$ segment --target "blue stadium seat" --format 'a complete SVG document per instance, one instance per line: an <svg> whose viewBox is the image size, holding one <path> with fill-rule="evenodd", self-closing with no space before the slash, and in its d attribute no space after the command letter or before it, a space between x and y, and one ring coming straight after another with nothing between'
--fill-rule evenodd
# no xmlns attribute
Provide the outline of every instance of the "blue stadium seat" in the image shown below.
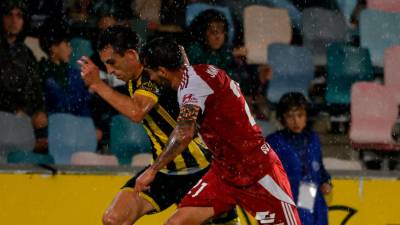
<svg viewBox="0 0 400 225"><path fill-rule="evenodd" d="M358 0L336 0L336 1L341 12L344 16L347 22L349 23L354 9L355 9Z"/></svg>
<svg viewBox="0 0 400 225"><path fill-rule="evenodd" d="M270 134L278 130L278 127L270 121L260 120L256 120L257 125L262 129L262 134L264 138Z"/></svg>
<svg viewBox="0 0 400 225"><path fill-rule="evenodd" d="M82 56L86 56L90 57L94 52L92 48L92 45L90 41L89 40L77 37L71 39L70 44L72 49L72 53L70 59L70 64L73 69L80 69L80 65L77 62L77 60L81 58Z"/></svg>
<svg viewBox="0 0 400 225"><path fill-rule="evenodd" d="M312 53L313 57L314 64L320 66L325 66L327 62L326 61L326 50L329 44L336 42L345 42L347 38L347 27L345 19L343 15L339 12L334 11L326 9L316 7L314 8L308 8L304 9L303 14L303 23L302 34L303 38L304 46L310 49Z"/></svg>
<svg viewBox="0 0 400 225"><path fill-rule="evenodd" d="M227 19L229 28L228 29L228 33L229 43L233 44L232 43L234 38L235 33L234 29L234 25L231 13L228 7L218 6L211 5L203 3L194 3L186 6L186 26L188 26L192 23L193 19L199 15L202 12L206 10L212 9L222 12L226 19Z"/></svg>
<svg viewBox="0 0 400 225"><path fill-rule="evenodd" d="M96 132L94 124L92 118L88 117L82 117L64 113L54 113L49 116L48 136L49 150L50 154L53 155L56 164L70 164L72 154L76 152L81 151L95 152L97 147Z"/></svg>
<svg viewBox="0 0 400 225"><path fill-rule="evenodd" d="M28 151L14 151L9 153L7 157L7 162L9 163L22 164L54 164L54 159L51 155L45 154L40 154Z"/></svg>
<svg viewBox="0 0 400 225"><path fill-rule="evenodd" d="M268 100L273 103L277 103L284 93L297 91L302 93L306 96L308 96L308 89L311 82L314 77L314 65L313 65L311 52L307 49L303 47L293 46L285 44L271 44L268 49L268 63L272 67L273 73L268 89L267 96Z"/></svg>
<svg viewBox="0 0 400 225"><path fill-rule="evenodd" d="M127 165L131 164L132 157L137 153L150 152L151 146L150 141L144 129L142 124L136 123L133 122L126 117L121 115L117 115L112 118L111 124L110 139L110 148L112 153L117 157L120 164Z"/></svg>
<svg viewBox="0 0 400 225"><path fill-rule="evenodd" d="M333 105L337 104L346 105L350 105L351 87L356 81L367 81L373 79L373 70L368 49L355 47L340 43L335 43L328 47L327 86L325 98L328 105Z"/></svg>
<svg viewBox="0 0 400 225"><path fill-rule="evenodd" d="M360 17L360 43L362 47L368 48L370 52L373 65L379 67L383 67L384 50L389 47L393 45L400 44L400 13L390 13L378 10L366 9L361 12Z"/></svg>
<svg viewBox="0 0 400 225"><path fill-rule="evenodd" d="M32 151L35 145L35 141L34 130L32 126L31 120L28 116L24 115L18 115L11 113L0 111L0 163L5 162L7 155L10 151L17 150Z"/></svg>

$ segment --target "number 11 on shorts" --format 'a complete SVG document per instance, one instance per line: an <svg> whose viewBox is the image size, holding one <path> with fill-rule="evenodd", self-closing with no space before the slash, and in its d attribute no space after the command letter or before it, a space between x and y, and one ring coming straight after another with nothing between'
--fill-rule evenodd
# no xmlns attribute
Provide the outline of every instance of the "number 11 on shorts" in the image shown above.
<svg viewBox="0 0 400 225"><path fill-rule="evenodd" d="M199 187L195 193L191 195L191 197L195 197L199 195L204 189L207 185L209 183L204 182L203 183L201 178L196 185L188 192L188 194L189 196L192 192L193 191L198 187Z"/></svg>

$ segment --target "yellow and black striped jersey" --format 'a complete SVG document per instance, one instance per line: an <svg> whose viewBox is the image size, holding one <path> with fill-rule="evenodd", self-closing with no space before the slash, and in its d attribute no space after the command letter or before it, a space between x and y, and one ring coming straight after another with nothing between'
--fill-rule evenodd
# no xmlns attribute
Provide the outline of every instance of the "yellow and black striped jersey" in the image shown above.
<svg viewBox="0 0 400 225"><path fill-rule="evenodd" d="M169 88L162 87L151 81L145 71L136 81L129 81L129 92L132 98L134 93L147 96L156 101L157 103L144 118L143 123L145 129L152 143L152 149L153 159L157 158L162 153L170 135L176 125L176 118L178 118L179 112L179 107L177 99L177 92ZM164 168L161 172L169 174L188 174L196 172L209 166L211 156L207 148L199 136L196 135L194 139L190 143L187 149L186 149Z"/></svg>

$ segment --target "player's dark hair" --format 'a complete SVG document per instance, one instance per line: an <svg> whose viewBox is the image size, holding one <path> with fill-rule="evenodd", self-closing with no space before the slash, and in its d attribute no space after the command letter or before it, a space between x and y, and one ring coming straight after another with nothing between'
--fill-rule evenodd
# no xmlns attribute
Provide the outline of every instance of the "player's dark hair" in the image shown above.
<svg viewBox="0 0 400 225"><path fill-rule="evenodd" d="M140 59L144 66L152 69L156 69L160 66L172 70L176 70L180 68L183 64L183 58L178 44L173 40L169 38L162 37L154 39L144 46L140 55Z"/></svg>
<svg viewBox="0 0 400 225"><path fill-rule="evenodd" d="M97 45L97 50L100 51L107 47L109 44L118 54L123 55L127 49L132 49L136 51L139 52L140 48L140 40L137 34L132 30L128 27L122 26L115 26L108 28L101 33Z"/></svg>
<svg viewBox="0 0 400 225"><path fill-rule="evenodd" d="M290 92L285 94L284 94L280 99L277 106L277 110L276 114L278 119L282 122L283 122L283 115L293 109L300 108L304 108L307 113L308 109L308 102L304 95L302 93L298 92Z"/></svg>

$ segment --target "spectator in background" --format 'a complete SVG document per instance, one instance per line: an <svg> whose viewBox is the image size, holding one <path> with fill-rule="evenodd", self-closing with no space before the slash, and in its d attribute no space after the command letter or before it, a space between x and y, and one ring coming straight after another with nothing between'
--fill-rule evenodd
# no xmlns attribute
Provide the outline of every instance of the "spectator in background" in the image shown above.
<svg viewBox="0 0 400 225"><path fill-rule="evenodd" d="M35 148L38 151L45 151L47 148L47 141L41 133L42 129L47 126L47 117L44 111L43 97L42 92L40 78L37 69L37 63L32 52L24 43L28 15L27 14L26 6L23 1L15 0L7 0L1 2L0 13L1 20L0 27L0 110L18 114L25 114L31 117L33 126L35 130L37 142Z"/></svg>
<svg viewBox="0 0 400 225"><path fill-rule="evenodd" d="M240 64L240 62L236 63L235 59L239 61L246 55L246 49L242 48L237 48L233 49L228 46L228 39L227 35L228 27L228 23L224 15L218 11L210 9L211 10L206 10L199 14L193 21L189 28L191 36L193 36L194 42L189 45L186 49L191 64L212 64L220 68L225 70L232 79L239 81L238 75L234 73L235 68Z"/></svg>
<svg viewBox="0 0 400 225"><path fill-rule="evenodd" d="M306 126L307 122L307 101L301 93L294 92L285 94L279 101L277 109L277 115L285 129L275 132L267 137L267 141L277 153L288 175L291 186L294 199L297 202L299 215L303 225L328 225L328 210L323 195L331 192L332 186L330 183L330 176L323 166L320 141L318 135ZM311 194L305 193L316 193L313 198Z"/></svg>
<svg viewBox="0 0 400 225"><path fill-rule="evenodd" d="M253 114L258 119L268 120L270 112L269 105L265 96L266 89L268 86L268 82L271 78L272 72L271 68L267 65L262 65L248 66L246 62L247 49L243 47L233 48L229 47L227 34L228 28L228 23L224 15L220 12L216 10L210 9L199 14L192 23L189 29L192 36L197 40L188 46L186 50L191 64L211 64L225 70L230 77L239 83Z"/></svg>
<svg viewBox="0 0 400 225"><path fill-rule="evenodd" d="M49 17L41 28L40 45L43 51L48 55L48 59L43 59L39 64L39 69L43 82L45 93L47 111L49 114L54 113L68 113L80 116L90 116L89 100L90 95L80 76L80 71L72 68L68 63L72 52L69 41L70 39L67 25L61 21L55 21Z"/></svg>

